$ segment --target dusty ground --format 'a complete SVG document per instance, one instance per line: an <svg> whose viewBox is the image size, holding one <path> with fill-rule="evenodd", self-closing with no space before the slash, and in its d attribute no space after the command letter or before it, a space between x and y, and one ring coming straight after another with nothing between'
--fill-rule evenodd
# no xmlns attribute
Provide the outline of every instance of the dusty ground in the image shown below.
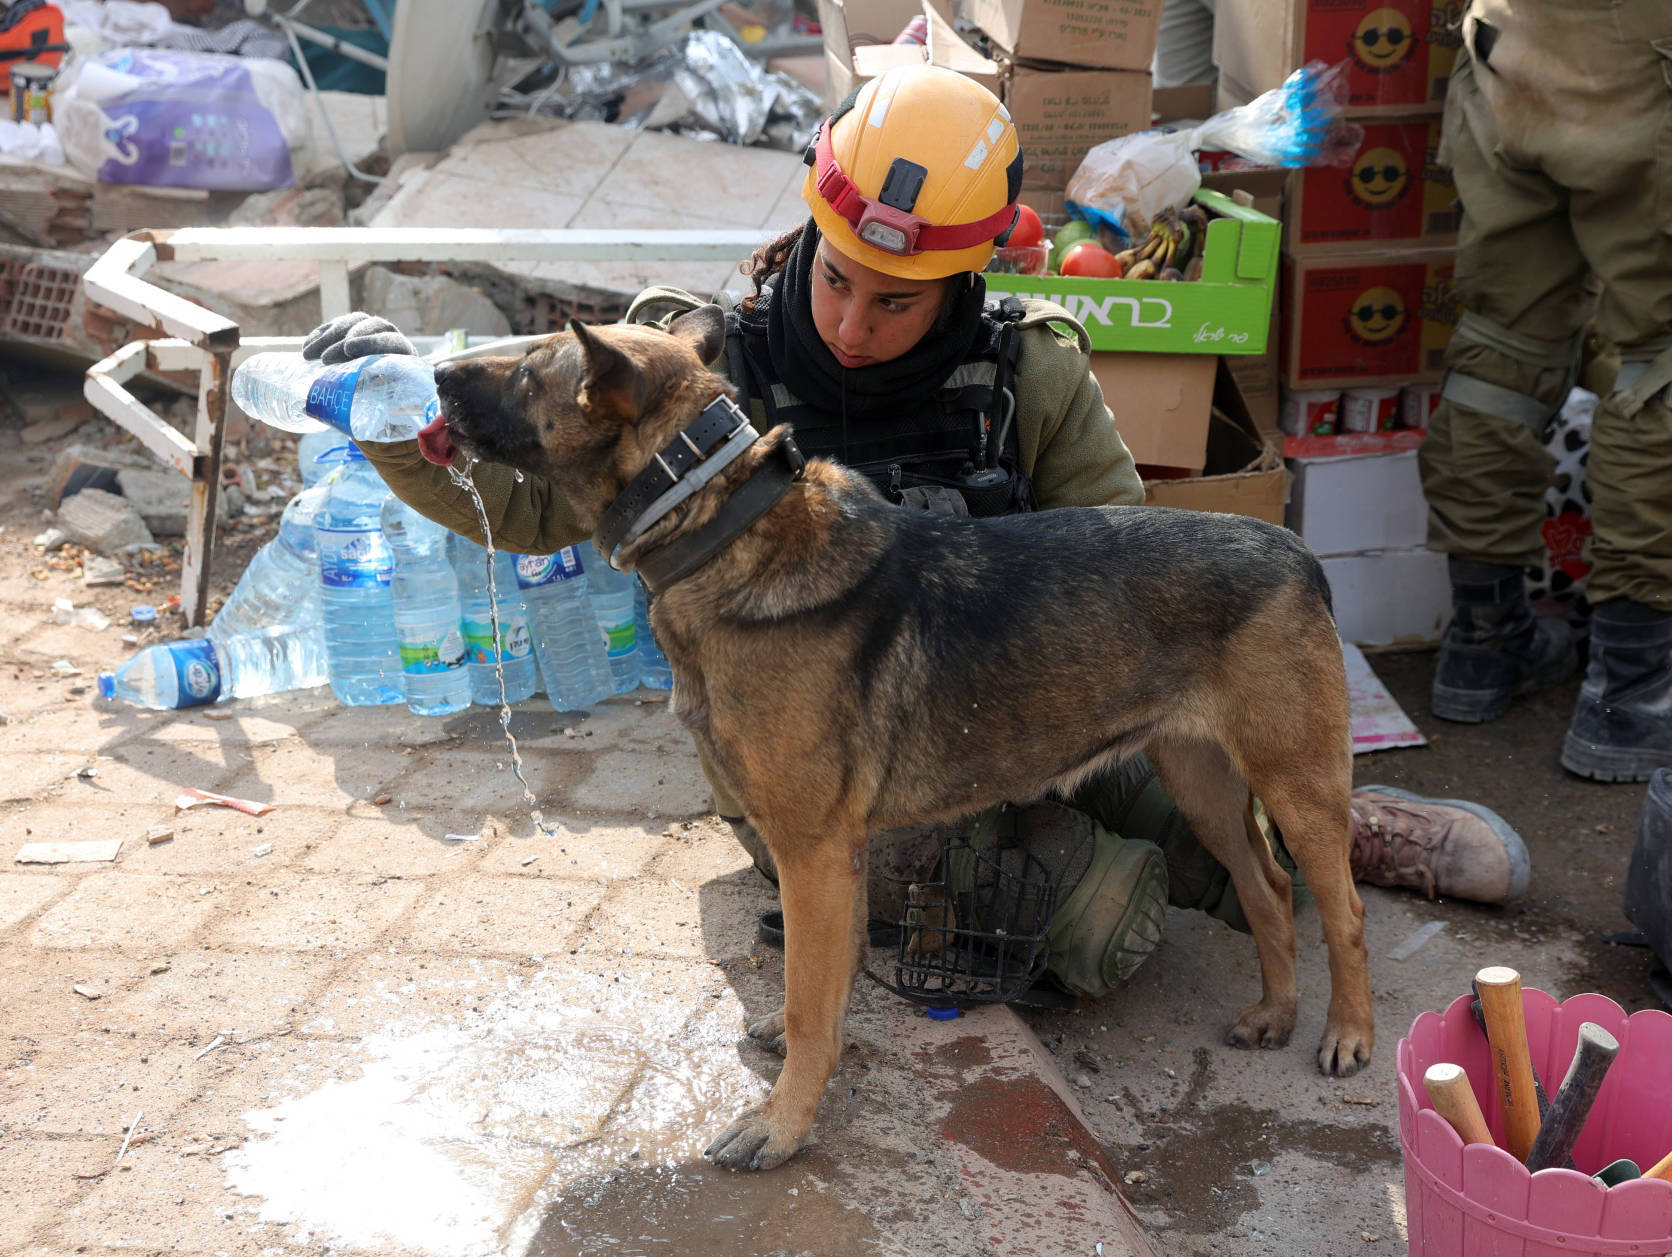
<svg viewBox="0 0 1672 1257"><path fill-rule="evenodd" d="M71 555L45 561L31 539L46 524L38 491L53 454L63 442L118 439L101 421L35 446L0 415L0 734L13 766L0 801L0 963L0 1249L43 1255L91 1241L97 1251L342 1251L329 1228L307 1231L313 1201L281 1198L271 1184L305 1172L318 1147L301 1140L284 1162L283 1122L332 1131L332 1104L368 1102L368 1088L419 1075L434 1104L424 1120L512 1131L506 1139L454 1139L450 1161L415 1168L467 1184L486 1215L521 1218L533 1252L597 1251L565 1230L580 1216L623 1225L685 1200L691 1207L654 1224L695 1251L745 1251L756 1227L796 1222L779 1194L753 1195L701 1174L603 1170L553 1199L518 1192L531 1171L504 1152L555 1142L573 1155L574 1132L549 1130L578 1100L539 1092L543 1063L577 1050L594 1054L602 1078L635 1051L694 1097L665 1139L696 1147L692 1115L730 1104L739 1064L750 1089L775 1065L735 1043L734 1007L768 998L780 961L752 944L748 923L770 898L751 871L708 831L688 746L656 716L649 748L630 708L607 711L588 755L621 755L608 766L640 811L586 825L585 870L554 868L559 851L529 835L491 720L478 711L415 734L401 722L334 710L329 698L242 707L230 723L98 709L91 674L126 658L129 606L164 600L178 582L167 555L133 570L130 588L84 589ZM1522 829L1533 855L1533 888L1523 903L1499 910L1365 888L1380 1039L1370 1071L1345 1083L1321 1079L1312 1062L1327 990L1315 914L1302 911L1302 1023L1288 1049L1246 1054L1222 1045L1222 1026L1257 993L1252 944L1213 922L1174 913L1165 946L1120 994L1072 1013L1027 1014L1075 1093L1159 1252L1184 1256L1402 1252L1403 1203L1392 1079L1393 1048L1418 1011L1445 1006L1482 964L1507 962L1556 995L1598 989L1632 1009L1651 1003L1642 954L1608 946L1642 789L1584 784L1562 774L1555 757L1575 686L1531 701L1485 729L1440 725L1425 714L1431 655L1379 656L1375 666L1433 744L1359 759L1358 778L1489 803ZM865 991L843 1080L825 1106L831 1148L879 1123L901 1152L891 1176L930 1184L977 1231L981 1205L963 1196L945 1137L917 1147L886 1096L866 1104L867 1070L899 1049L882 997ZM609 938L612 895L661 930L654 988L624 1000L605 963L568 987L543 957L577 945L525 887L555 875ZM898 1251L908 1205L845 1202L829 1155L795 1163L810 1212L783 1233L841 1241L843 1253ZM193 811L173 845L147 850L131 840L170 813L171 789L192 783L283 803L271 819ZM130 839L114 868L17 869L14 847L42 837ZM723 1002L688 1027L678 1063L631 1030L708 998ZM235 523L214 565L224 594L277 515ZM462 797L439 794L413 772L407 748L480 776ZM560 727L533 715L516 727L560 763L590 764ZM288 448L240 450L258 484L287 498ZM58 596L99 608L112 622L102 631L50 624ZM1042 1251L1091 1252L1098 1237L1067 1217ZM449 1216L433 1251L464 1251L485 1222ZM430 1038L390 1037L395 1015L452 1018ZM110 1170L126 1121L146 1109L129 1174ZM394 819L371 800L391 784L428 803ZM609 1014L608 1032L585 1037L566 1020L582 1005ZM592 766L540 788L586 801ZM261 1175L265 1204L228 1191L227 1174ZM482 848L450 854L442 833L477 825ZM1431 920L1445 928L1402 961L1388 955ZM972 1229L968 1251L1022 1251ZM498 1046L495 1092L484 1096L482 1055ZM324 1091L353 1061L359 1091ZM618 964L643 969L628 934ZM411 1214L423 1194L412 1190L390 1207ZM401 1252L407 1244L347 1244L358 1251ZM252 860L249 847L269 839L275 855ZM230 1042L199 1058L223 1027Z"/></svg>

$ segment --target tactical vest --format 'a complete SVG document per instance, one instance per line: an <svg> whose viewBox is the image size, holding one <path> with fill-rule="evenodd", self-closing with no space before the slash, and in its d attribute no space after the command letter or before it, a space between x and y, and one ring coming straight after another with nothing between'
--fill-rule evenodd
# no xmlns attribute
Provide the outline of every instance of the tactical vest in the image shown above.
<svg viewBox="0 0 1672 1257"><path fill-rule="evenodd" d="M767 425L790 423L802 453L831 459L868 477L891 502L943 513L994 516L1035 510L1031 482L1021 469L1014 388L1020 324L1026 311L1015 297L988 304L968 356L952 372L934 402L915 411L843 424L842 416L811 407L777 380L760 377L764 354L749 355L736 309L727 312L728 362L734 384L749 398L749 410L761 405Z"/></svg>

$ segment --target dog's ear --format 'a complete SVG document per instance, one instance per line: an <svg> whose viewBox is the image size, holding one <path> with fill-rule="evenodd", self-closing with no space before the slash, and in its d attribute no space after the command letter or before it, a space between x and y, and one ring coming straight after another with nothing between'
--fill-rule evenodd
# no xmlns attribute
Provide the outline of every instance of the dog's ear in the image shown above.
<svg viewBox="0 0 1672 1257"><path fill-rule="evenodd" d="M690 346L705 365L711 365L719 356L725 344L725 313L718 304L710 303L675 317L669 325L669 331Z"/></svg>
<svg viewBox="0 0 1672 1257"><path fill-rule="evenodd" d="M586 371L575 399L583 409L611 413L631 418L642 414L645 391L643 375L636 362L610 345L607 339L589 332L579 320L571 320L570 325L584 356Z"/></svg>

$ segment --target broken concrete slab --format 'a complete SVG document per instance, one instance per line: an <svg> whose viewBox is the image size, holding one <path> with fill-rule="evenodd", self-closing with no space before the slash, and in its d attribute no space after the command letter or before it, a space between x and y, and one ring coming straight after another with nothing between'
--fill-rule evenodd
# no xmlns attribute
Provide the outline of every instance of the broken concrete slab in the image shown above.
<svg viewBox="0 0 1672 1257"><path fill-rule="evenodd" d="M29 843L19 847L13 861L22 864L52 864L86 862L109 862L115 860L122 845L122 839L109 840Z"/></svg>
<svg viewBox="0 0 1672 1257"><path fill-rule="evenodd" d="M90 554L84 557L82 564L84 585L93 587L122 585L126 579L126 569L119 561L97 554ZM84 611L93 609L84 607Z"/></svg>
<svg viewBox="0 0 1672 1257"><path fill-rule="evenodd" d="M58 525L76 541L100 553L109 554L129 545L149 545L154 543L154 537L133 504L122 496L99 489L87 488L64 500L58 511Z"/></svg>
<svg viewBox="0 0 1672 1257"><path fill-rule="evenodd" d="M185 536L190 502L191 483L178 473L147 469L123 468L116 473L117 491L132 504L154 537ZM217 522L224 524L230 515L227 494L217 495Z"/></svg>
<svg viewBox="0 0 1672 1257"><path fill-rule="evenodd" d="M33 422L23 429L19 437L22 444L32 446L44 444L60 440L93 419L96 413L90 403L83 401L60 406L52 417Z"/></svg>
<svg viewBox="0 0 1672 1257"><path fill-rule="evenodd" d="M86 486L116 491L116 472L125 469L155 469L155 463L148 457L118 448L109 449L76 442L61 449L55 456L46 478L45 501L49 508L56 509L67 493L73 494Z"/></svg>
<svg viewBox="0 0 1672 1257"><path fill-rule="evenodd" d="M343 224L345 215L344 202L340 190L329 187L292 187L248 196L228 217L227 226L335 227Z"/></svg>
<svg viewBox="0 0 1672 1257"><path fill-rule="evenodd" d="M371 267L365 278L364 300L366 309L373 310L410 334L439 334L459 327L473 334L496 336L509 335L512 329L507 317L487 296L463 283L443 275L413 276L400 274L383 267Z"/></svg>

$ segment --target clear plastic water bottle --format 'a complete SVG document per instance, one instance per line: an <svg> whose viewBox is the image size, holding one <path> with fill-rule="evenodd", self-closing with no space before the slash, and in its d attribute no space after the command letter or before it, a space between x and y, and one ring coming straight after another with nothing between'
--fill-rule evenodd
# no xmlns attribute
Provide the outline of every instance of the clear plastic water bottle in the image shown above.
<svg viewBox="0 0 1672 1257"><path fill-rule="evenodd" d="M323 685L327 675L324 641L318 627L281 626L218 637L212 634L199 638L152 644L140 651L113 672L102 673L97 677L98 695L161 710L185 708L231 698L243 698Z"/></svg>
<svg viewBox="0 0 1672 1257"><path fill-rule="evenodd" d="M515 703L535 693L537 673L526 609L518 588L515 556L496 548L493 569L500 637L495 643L484 548L455 533L450 538L453 568L457 576L462 608L462 628L469 665L472 702L498 708L501 699L496 660L503 666L504 702Z"/></svg>
<svg viewBox="0 0 1672 1257"><path fill-rule="evenodd" d="M589 595L600 630L604 633L613 691L618 694L632 691L639 685L634 603L635 576L612 569L593 543L588 542L586 568L589 574Z"/></svg>
<svg viewBox="0 0 1672 1257"><path fill-rule="evenodd" d="M391 493L382 506L381 525L394 562L392 589L395 621L408 708L422 716L450 714L471 705L471 686L461 625L462 616L458 585L448 554L449 530L425 517Z"/></svg>
<svg viewBox="0 0 1672 1257"><path fill-rule="evenodd" d="M374 355L328 366L301 358L299 353L271 352L253 355L234 371L231 388L234 402L250 416L285 431L308 433L326 425L361 442L390 442L412 438L439 413L432 364L412 355Z"/></svg>
<svg viewBox="0 0 1672 1257"><path fill-rule="evenodd" d="M516 560L517 582L527 606L529 622L546 693L557 711L581 711L611 696L614 691L603 639L588 597L588 578L576 547L568 547L553 555L524 555Z"/></svg>
<svg viewBox="0 0 1672 1257"><path fill-rule="evenodd" d="M671 667L656 641L648 619L648 593L642 581L635 576L635 619L636 641L639 658L639 680L643 687L656 690L671 690L673 683Z"/></svg>
<svg viewBox="0 0 1672 1257"><path fill-rule="evenodd" d="M391 555L381 529L381 508L390 490L356 446L350 445L344 465L328 480L325 500L314 520L326 645L333 693L346 705L376 705L403 702L405 695L394 620Z"/></svg>
<svg viewBox="0 0 1672 1257"><path fill-rule="evenodd" d="M339 451L343 443L343 435L331 427L321 427L316 430L302 434L298 441L298 463L300 475L304 488L312 487L327 476L331 469L341 461Z"/></svg>
<svg viewBox="0 0 1672 1257"><path fill-rule="evenodd" d="M314 526L315 517L326 495L325 485L316 485L297 494L284 509L276 536L264 545L250 561L233 591L212 620L212 632L223 636L286 624L319 626L323 621ZM340 435L333 434L339 447L342 443Z"/></svg>

